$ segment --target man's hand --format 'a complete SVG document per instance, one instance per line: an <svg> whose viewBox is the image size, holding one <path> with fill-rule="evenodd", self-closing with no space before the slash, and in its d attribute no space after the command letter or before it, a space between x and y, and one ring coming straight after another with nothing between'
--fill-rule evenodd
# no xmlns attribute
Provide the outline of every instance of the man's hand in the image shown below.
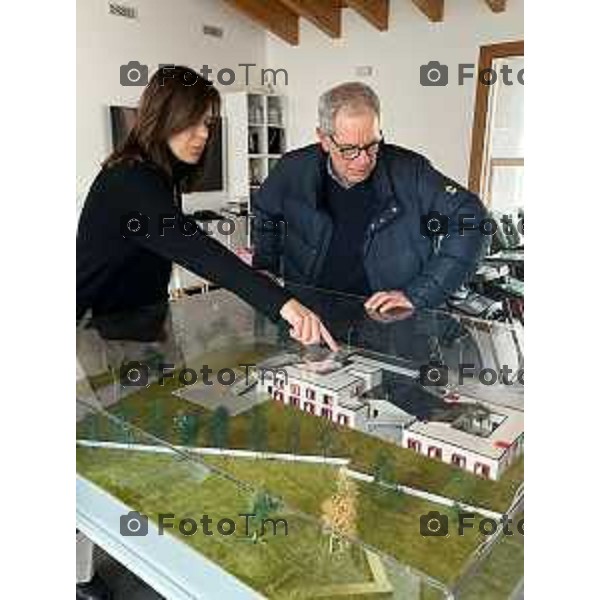
<svg viewBox="0 0 600 600"><path fill-rule="evenodd" d="M284 304L280 311L281 316L292 326L290 329L290 336L305 345L319 344L321 340L325 342L333 352L337 352L340 348L317 316L317 315L293 298Z"/></svg>
<svg viewBox="0 0 600 600"><path fill-rule="evenodd" d="M365 308L375 319L384 321L391 320L400 320L410 315L414 309L413 305L403 292L398 290L384 291L377 292L370 297L364 304Z"/></svg>

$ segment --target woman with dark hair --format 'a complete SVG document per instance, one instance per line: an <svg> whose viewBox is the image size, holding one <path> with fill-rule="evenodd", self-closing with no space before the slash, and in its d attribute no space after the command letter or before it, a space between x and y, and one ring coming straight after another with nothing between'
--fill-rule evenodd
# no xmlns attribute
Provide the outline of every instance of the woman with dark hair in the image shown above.
<svg viewBox="0 0 600 600"><path fill-rule="evenodd" d="M173 262L229 290L262 312L275 319L281 317L290 324L290 335L304 344L318 343L322 340L335 350L336 344L318 317L295 299L283 288L250 268L222 245L197 228L191 236L181 209L181 183L198 165L220 109L220 95L212 84L187 67L160 68L152 77L142 95L136 122L124 144L108 157L90 189L81 214L77 236L77 319L90 309L94 318L119 313L133 313L145 306L166 304L168 286ZM136 214L150 226L147 232L127 228Z"/></svg>

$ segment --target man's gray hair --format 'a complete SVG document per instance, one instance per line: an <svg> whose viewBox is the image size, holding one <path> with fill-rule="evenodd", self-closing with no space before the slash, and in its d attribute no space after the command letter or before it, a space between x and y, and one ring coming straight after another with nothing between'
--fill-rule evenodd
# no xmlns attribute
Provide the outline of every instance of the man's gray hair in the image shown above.
<svg viewBox="0 0 600 600"><path fill-rule="evenodd" d="M337 113L342 109L355 113L364 111L365 109L373 111L379 119L380 113L380 102L378 97L371 87L360 82L347 82L334 87L322 94L319 99L318 107L319 127L326 134L331 136L334 132L334 124Z"/></svg>

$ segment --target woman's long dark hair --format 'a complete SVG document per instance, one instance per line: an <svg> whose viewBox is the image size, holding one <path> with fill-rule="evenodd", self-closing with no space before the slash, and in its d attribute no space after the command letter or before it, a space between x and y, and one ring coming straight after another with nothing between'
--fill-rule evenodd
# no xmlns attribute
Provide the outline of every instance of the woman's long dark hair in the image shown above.
<svg viewBox="0 0 600 600"><path fill-rule="evenodd" d="M123 144L114 150L103 163L103 167L109 167L124 160L150 160L160 168L168 177L172 177L172 162L169 157L168 140L170 136L198 123L205 115L218 116L220 111L220 95L211 83L190 68L182 66L160 68L152 77L142 95L139 103L136 122Z"/></svg>

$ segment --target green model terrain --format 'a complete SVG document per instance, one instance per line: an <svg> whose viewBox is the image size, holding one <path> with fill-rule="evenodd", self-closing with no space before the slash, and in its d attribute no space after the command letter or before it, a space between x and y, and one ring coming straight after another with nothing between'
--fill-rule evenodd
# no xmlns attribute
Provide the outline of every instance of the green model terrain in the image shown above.
<svg viewBox="0 0 600 600"><path fill-rule="evenodd" d="M506 511L523 480L523 456L504 473L500 481L484 480L463 470L420 455L374 437L320 419L271 400L227 420L226 439L215 445L213 421L215 413L172 394L181 386L176 377L163 385L153 384L128 395L109 409L110 413L152 435L144 436L143 444L160 444L152 436L171 444L193 447L210 446L348 458L352 469L375 475L389 483L398 483L499 512ZM317 523L322 502L334 492L336 467L251 459L203 458L208 464L256 487L262 486L283 499L291 534L297 530L298 536L294 543L281 536L268 536L267 543L249 544L255 552L240 551L249 541L199 535L182 538L238 577L271 598L305 598L297 591L309 577L312 584L325 585L334 582L368 581L370 572L358 545L333 567L326 551L327 541ZM456 534L456 511L371 484L360 483L358 539L449 586L457 581L469 557L482 540L479 534L470 529L463 538ZM97 483L132 507L155 519L159 511L180 514L210 513L216 519L248 511L249 492L222 477L209 474L192 491L188 464L185 478L173 468L173 456L79 447L77 451L79 473ZM509 538L496 544L470 587L461 588L461 598L505 599L519 579L523 562L522 553L513 551L510 545L519 541ZM119 426L98 415L90 415L78 424L77 438L122 442L131 441ZM235 357L229 350L200 357L198 364L210 364L213 370L243 363L257 363L269 352L240 346ZM433 509L449 517L451 534L447 537L422 537L419 532L419 517ZM418 597L406 591L397 598L437 598L441 592L430 586L421 586ZM395 588L411 587L401 569L387 569ZM193 416L197 426L190 432L178 426L182 416ZM517 576L499 576L497 585L484 574L484 568L495 574L505 572ZM163 460L170 464L165 481L157 479ZM100 376L93 384L99 388L110 384L110 377ZM312 523L299 516L300 512L315 518ZM184 470L184 462L174 461Z"/></svg>
<svg viewBox="0 0 600 600"><path fill-rule="evenodd" d="M520 513L513 518L513 526L514 536L501 536L488 555L482 560L475 573L465 581L464 585L460 586L458 597L462 600L506 600L524 577L524 536L516 532L516 524L519 520L524 518L524 514Z"/></svg>
<svg viewBox="0 0 600 600"><path fill-rule="evenodd" d="M328 537L320 526L321 504L335 493L336 467L254 459L210 458L207 463L234 476L237 481L257 484L283 500L283 507L268 518L285 518L288 522L288 536L283 535L282 526L274 535L267 526L264 541L254 544L246 538L244 519L237 516L248 511L252 491L188 459L178 459L176 455L77 447L77 471L116 497L156 522L158 513L174 513L176 527L179 518L192 517L198 522L204 513L213 519L214 536L205 536L200 529L193 536L183 536L177 528L169 530L239 578L270 597L303 597L287 594L319 585L370 581L370 574L360 545L354 544L345 552L332 555L328 552ZM399 561L447 584L451 584L458 576L465 561L481 541L479 533L471 529L463 538L453 533L446 537L422 537L419 532L419 518L433 509L447 515L452 523L455 518L452 510L416 498L394 493L374 484L358 483L358 538ZM415 587L415 577L404 576L402 569L386 563L389 575L395 586ZM232 537L216 535L216 522L223 517L234 519L238 525Z"/></svg>
<svg viewBox="0 0 600 600"><path fill-rule="evenodd" d="M524 479L524 460L522 456L505 471L499 481L485 480L461 469L440 461L436 461L370 435L335 424L329 424L325 431L322 419L305 413L297 409L268 400L260 406L264 423L261 449L252 443L253 416L251 411L229 418L226 447L236 449L260 449L265 451L317 455L323 454L351 459L350 467L372 475L379 458L383 453L393 475L391 481L451 498L461 502L500 512L506 511ZM110 408L110 412L169 443L193 446L211 446L209 422L212 412L173 395L173 391L181 387L180 383L171 379L161 386L156 383L131 394ZM199 430L194 439L184 439L174 425L175 417L183 414L194 415L199 423ZM78 424L78 436L83 438L111 440L110 433L94 426L93 416ZM240 356L237 362L253 362L251 356ZM216 359L205 364L218 365Z"/></svg>

